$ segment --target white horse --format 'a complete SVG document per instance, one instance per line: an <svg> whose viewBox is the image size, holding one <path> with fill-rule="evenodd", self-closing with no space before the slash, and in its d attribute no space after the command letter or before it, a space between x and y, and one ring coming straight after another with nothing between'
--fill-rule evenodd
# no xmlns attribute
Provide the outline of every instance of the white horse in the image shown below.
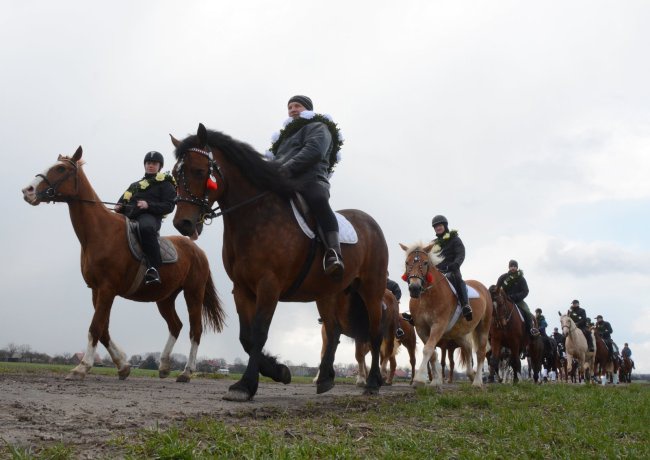
<svg viewBox="0 0 650 460"><path fill-rule="evenodd" d="M563 334L567 337L565 346L567 355L568 374L571 374L573 367L573 360L575 359L582 370L584 374L584 378L585 382L590 383L591 379L591 373L594 369L595 353L588 351L588 346L587 341L583 333L576 325L572 319L567 315L563 315L558 311ZM595 337L591 331L593 343L595 343Z"/></svg>

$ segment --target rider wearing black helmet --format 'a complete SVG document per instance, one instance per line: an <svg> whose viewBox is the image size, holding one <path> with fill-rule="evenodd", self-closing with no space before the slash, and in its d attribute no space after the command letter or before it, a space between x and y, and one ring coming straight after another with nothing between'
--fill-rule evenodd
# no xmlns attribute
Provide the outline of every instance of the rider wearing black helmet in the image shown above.
<svg viewBox="0 0 650 460"><path fill-rule="evenodd" d="M596 318L596 324L595 326L606 345L609 352L610 356L614 356L613 343L611 337L613 330L609 322L603 320L603 316L599 314Z"/></svg>
<svg viewBox="0 0 650 460"><path fill-rule="evenodd" d="M523 271L519 269L517 260L510 260L508 264L508 271L499 277L496 286L498 290L502 286L507 295L514 304L516 304L523 313L526 329L532 337L539 335L539 330L534 327L534 323L533 316L527 304L524 299L528 296L529 290L526 279L524 277Z"/></svg>
<svg viewBox="0 0 650 460"><path fill-rule="evenodd" d="M146 259L148 269L145 275L145 284L161 283L158 269L162 263L158 238L158 232L161 226L162 218L174 210L176 195L175 181L171 175L160 172L164 164L164 158L162 154L156 151L150 151L145 155L144 160L145 175L142 179L131 184L127 190L121 197L114 209L139 223L140 240Z"/></svg>
<svg viewBox="0 0 650 460"><path fill-rule="evenodd" d="M432 241L439 247L439 255L444 259L436 267L445 274L455 288L459 302L462 307L462 313L467 321L472 321L472 310L469 304L466 287L461 274L460 269L465 257L465 248L456 230L449 230L447 217L440 215L436 215L432 220L432 226L437 237Z"/></svg>
<svg viewBox="0 0 650 460"><path fill-rule="evenodd" d="M573 321L578 328L583 332L587 341L589 351L592 352L594 351L594 345L592 335L590 330L588 330L588 319L585 310L580 307L580 302L577 300L573 300L570 308L567 314Z"/></svg>

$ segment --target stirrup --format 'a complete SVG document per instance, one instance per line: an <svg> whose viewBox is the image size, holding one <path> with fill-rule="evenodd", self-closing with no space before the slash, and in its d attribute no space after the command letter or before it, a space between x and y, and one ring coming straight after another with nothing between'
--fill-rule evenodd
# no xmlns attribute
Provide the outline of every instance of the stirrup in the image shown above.
<svg viewBox="0 0 650 460"><path fill-rule="evenodd" d="M536 337L540 335L540 332L538 328L532 327L530 330L530 334L532 337Z"/></svg>
<svg viewBox="0 0 650 460"><path fill-rule="evenodd" d="M331 276L334 278L338 278L342 277L344 268L343 262L337 252L333 249L327 249L323 258L323 269L326 275ZM330 261L329 265L326 264L328 260L333 253L334 257L334 260Z"/></svg>
<svg viewBox="0 0 650 460"><path fill-rule="evenodd" d="M158 271L155 267L151 267L149 268L148 268L145 274L145 285L150 285L148 284L154 283L161 284L161 282Z"/></svg>
<svg viewBox="0 0 650 460"><path fill-rule="evenodd" d="M473 312L471 306L468 304L462 307L462 313L464 317L467 321L471 321L473 316Z"/></svg>

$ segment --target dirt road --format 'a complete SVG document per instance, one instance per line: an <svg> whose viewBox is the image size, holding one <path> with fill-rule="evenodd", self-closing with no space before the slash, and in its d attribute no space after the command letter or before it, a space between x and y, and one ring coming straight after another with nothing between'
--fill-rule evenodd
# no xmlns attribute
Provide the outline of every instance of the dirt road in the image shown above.
<svg viewBox="0 0 650 460"><path fill-rule="evenodd" d="M155 426L166 427L184 419L205 416L221 419L264 416L264 412L290 411L299 409L308 403L325 404L340 396L361 396L362 389L350 384L338 384L327 394L316 395L315 386L306 384L288 384L262 383L253 402L239 403L223 401L222 397L233 380L194 379L191 383L178 383L171 379L135 378L120 381L115 377L90 375L82 382L67 382L62 374L0 374L0 438L14 446L40 446L59 441L75 445L75 451L94 458L93 449L99 442L121 435L131 433L140 428ZM405 394L413 391L406 383L382 388L381 394Z"/></svg>

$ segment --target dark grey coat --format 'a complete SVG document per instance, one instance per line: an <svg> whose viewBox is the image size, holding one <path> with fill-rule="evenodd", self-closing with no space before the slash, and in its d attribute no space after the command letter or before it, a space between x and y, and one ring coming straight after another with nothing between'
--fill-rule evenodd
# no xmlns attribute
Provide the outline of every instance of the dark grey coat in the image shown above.
<svg viewBox="0 0 650 460"><path fill-rule="evenodd" d="M283 164L282 169L292 178L296 179L303 184L319 182L329 190L328 172L329 164L329 157L332 147L332 138L328 128L324 123L314 122L306 125L297 132L283 141L279 146L276 153L276 160Z"/></svg>

